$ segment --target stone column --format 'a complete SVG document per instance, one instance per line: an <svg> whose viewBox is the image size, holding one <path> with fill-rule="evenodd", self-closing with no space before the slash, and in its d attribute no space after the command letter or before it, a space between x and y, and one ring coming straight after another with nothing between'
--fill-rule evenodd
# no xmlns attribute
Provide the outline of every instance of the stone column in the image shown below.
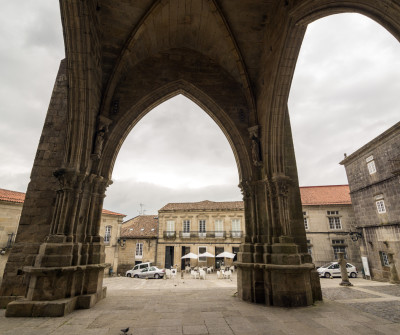
<svg viewBox="0 0 400 335"><path fill-rule="evenodd" d="M346 268L347 262L344 258L344 253L342 252L338 252L338 258L339 258L338 262L340 266L341 276L342 280L340 284L338 285L343 286L353 286L350 282L348 277L347 270L347 266Z"/></svg>
<svg viewBox="0 0 400 335"><path fill-rule="evenodd" d="M24 299L18 300L7 305L6 316L61 316L77 308L90 308L99 300L105 297L105 289L102 285L104 269L107 265L103 262L105 258L103 240L98 234L102 205L106 187L110 182L99 176L85 176L74 169L57 169L54 174L60 182L60 187L57 193L56 204L49 234L44 243L41 244L33 266L27 266L23 268L28 282L28 287ZM82 206L82 189L86 183L86 189L91 191L91 200L90 205ZM90 212L89 221L78 222L80 212ZM86 231L87 235L85 243L80 242L79 235Z"/></svg>
<svg viewBox="0 0 400 335"><path fill-rule="evenodd" d="M390 269L390 283L395 284L399 284L400 282L399 276L398 274L394 260L394 253L390 252L388 254L388 258Z"/></svg>

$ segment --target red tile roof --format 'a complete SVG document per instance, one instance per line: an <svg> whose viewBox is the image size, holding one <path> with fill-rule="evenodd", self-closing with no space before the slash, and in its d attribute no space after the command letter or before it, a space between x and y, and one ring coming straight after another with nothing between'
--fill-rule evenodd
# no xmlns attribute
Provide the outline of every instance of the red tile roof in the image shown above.
<svg viewBox="0 0 400 335"><path fill-rule="evenodd" d="M2 189L0 187L0 201L4 201L14 203L23 203L25 199L25 193L14 191ZM126 215L114 212L104 209L103 208L102 213L105 214L118 216L122 216L125 217Z"/></svg>
<svg viewBox="0 0 400 335"><path fill-rule="evenodd" d="M169 203L160 209L160 211L167 210L244 210L244 205L243 201L220 202L216 202L205 200L206 201L187 203Z"/></svg>
<svg viewBox="0 0 400 335"><path fill-rule="evenodd" d="M157 237L158 233L158 219L157 215L140 215L123 223L120 234L121 238L153 238Z"/></svg>
<svg viewBox="0 0 400 335"><path fill-rule="evenodd" d="M8 190L2 189L0 189L0 201L4 201L16 203L23 203L25 199L25 193Z"/></svg>
<svg viewBox="0 0 400 335"><path fill-rule="evenodd" d="M316 186L300 187L301 201L303 205L333 205L335 204L340 205L347 204L351 204L350 191L348 185L330 185L326 186Z"/></svg>
<svg viewBox="0 0 400 335"><path fill-rule="evenodd" d="M119 213L107 210L108 209L103 209L102 212L102 214L112 215L116 216L120 216L124 217L127 215Z"/></svg>

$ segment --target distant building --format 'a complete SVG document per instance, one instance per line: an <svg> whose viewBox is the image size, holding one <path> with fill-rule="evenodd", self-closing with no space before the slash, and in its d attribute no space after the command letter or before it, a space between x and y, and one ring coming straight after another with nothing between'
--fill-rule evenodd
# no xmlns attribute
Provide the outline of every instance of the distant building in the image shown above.
<svg viewBox="0 0 400 335"><path fill-rule="evenodd" d="M2 189L0 189L0 279L3 276L4 268L8 258L8 251L13 245L17 232L22 209L25 198L25 193ZM106 263L110 263L116 272L118 265L118 250L115 248L119 237L120 227L125 216L126 215L113 212L103 209L101 218L102 222L99 235L104 236L106 260ZM104 271L108 272L108 268Z"/></svg>
<svg viewBox="0 0 400 335"><path fill-rule="evenodd" d="M363 236L361 250L361 255L367 257L372 278L378 280L389 280L389 267L388 254L393 252L395 265L400 269L400 122L399 122L346 158L340 164L345 166L350 188L350 193L354 209L356 224Z"/></svg>
<svg viewBox="0 0 400 335"><path fill-rule="evenodd" d="M136 264L144 262L151 262L156 264L158 228L158 220L157 215L141 215L123 223L119 241L119 261L118 274L124 275L127 270L131 269Z"/></svg>
<svg viewBox="0 0 400 335"><path fill-rule="evenodd" d="M184 267L188 264L197 265L212 266L219 268L225 260L222 258L200 258L199 260L181 259L181 257L189 253L199 254L207 252L215 256L225 251L232 253L237 254L245 228L244 221L244 206L242 201L226 202L216 202L206 201L187 203L169 203L159 210L158 216L159 220L158 249L157 247L157 264L162 267L168 268L175 266L180 268Z"/></svg>
<svg viewBox="0 0 400 335"><path fill-rule="evenodd" d="M337 259L337 252L344 252L345 258L359 269L361 268L361 261L358 241L353 241L348 233L355 230L355 220L348 185L331 185L329 186L320 186L300 187L303 213L309 252L312 256L314 264L318 267Z"/></svg>

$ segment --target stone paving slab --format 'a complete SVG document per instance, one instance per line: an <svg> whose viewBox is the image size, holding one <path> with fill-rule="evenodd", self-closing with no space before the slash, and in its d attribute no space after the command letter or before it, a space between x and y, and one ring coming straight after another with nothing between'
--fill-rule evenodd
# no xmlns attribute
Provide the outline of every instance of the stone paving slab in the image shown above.
<svg viewBox="0 0 400 335"><path fill-rule="evenodd" d="M108 335L121 334L120 329L130 327L128 334L272 334L280 335L295 334L400 334L400 306L396 300L380 302L375 299L387 298L389 293L398 289L386 284L363 286L364 282L357 279L354 283L354 287L346 291L338 285L341 280L322 282L325 301L308 307L291 309L265 306L244 302L236 297L236 280L218 280L210 276L205 280L184 279L164 280L144 280L118 277L105 279L105 283L108 287L108 297L89 310L79 310L60 318L5 318L4 310L0 311L0 334L27 334L72 335L79 334ZM366 295L371 295L372 303L364 303ZM338 299L343 296L345 291L346 299ZM337 301L327 299L332 296Z"/></svg>

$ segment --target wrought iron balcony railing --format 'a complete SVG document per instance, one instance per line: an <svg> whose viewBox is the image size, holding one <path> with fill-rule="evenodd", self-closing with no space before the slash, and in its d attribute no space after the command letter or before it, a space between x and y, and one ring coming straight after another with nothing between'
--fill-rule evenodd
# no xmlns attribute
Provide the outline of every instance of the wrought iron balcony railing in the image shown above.
<svg viewBox="0 0 400 335"><path fill-rule="evenodd" d="M176 237L176 231L164 231L163 234L164 239L175 239Z"/></svg>
<svg viewBox="0 0 400 335"><path fill-rule="evenodd" d="M241 238L243 236L243 232L241 231L230 231L230 237L233 238Z"/></svg>
<svg viewBox="0 0 400 335"><path fill-rule="evenodd" d="M226 232L224 231L189 231L191 232L180 231L179 233L179 237L183 239L186 238L226 238Z"/></svg>

